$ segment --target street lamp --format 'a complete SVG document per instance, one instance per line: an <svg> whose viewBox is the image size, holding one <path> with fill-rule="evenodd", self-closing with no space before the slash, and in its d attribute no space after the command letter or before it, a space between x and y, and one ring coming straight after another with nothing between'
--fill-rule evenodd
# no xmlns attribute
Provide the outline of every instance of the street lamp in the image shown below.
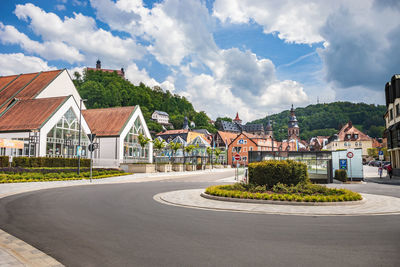
<svg viewBox="0 0 400 267"><path fill-rule="evenodd" d="M64 141L64 145L66 146L67 150L67 158L69 158L69 152L70 148L72 145L71 134L69 133L66 134L66 139Z"/></svg>
<svg viewBox="0 0 400 267"><path fill-rule="evenodd" d="M78 147L77 151L78 157L78 167L77 174L80 175L80 166L81 150L81 128L82 110L82 103L88 100L86 99L80 99L80 109L79 126L79 130Z"/></svg>

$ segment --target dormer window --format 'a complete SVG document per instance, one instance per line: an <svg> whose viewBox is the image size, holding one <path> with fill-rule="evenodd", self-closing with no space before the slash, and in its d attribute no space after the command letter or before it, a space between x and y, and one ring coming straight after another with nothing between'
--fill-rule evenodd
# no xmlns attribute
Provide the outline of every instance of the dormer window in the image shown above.
<svg viewBox="0 0 400 267"><path fill-rule="evenodd" d="M347 134L346 137L347 141L348 140L351 138L351 134Z"/></svg>
<svg viewBox="0 0 400 267"><path fill-rule="evenodd" d="M358 134L354 134L354 139L358 139Z"/></svg>

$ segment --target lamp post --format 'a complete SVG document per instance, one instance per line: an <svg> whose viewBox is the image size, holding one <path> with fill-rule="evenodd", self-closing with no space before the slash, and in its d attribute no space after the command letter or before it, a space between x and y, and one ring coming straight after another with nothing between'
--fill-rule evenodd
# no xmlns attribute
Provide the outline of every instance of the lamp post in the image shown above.
<svg viewBox="0 0 400 267"><path fill-rule="evenodd" d="M86 99L80 99L80 108L79 125L79 133L77 155L78 153L78 167L77 174L80 175L80 167L81 149L81 128L82 110L82 103L88 100Z"/></svg>
<svg viewBox="0 0 400 267"><path fill-rule="evenodd" d="M30 146L31 148L30 144L33 144L34 146L34 155L32 156L36 157L36 144L40 143L39 142L39 137L38 133L39 134L38 130L37 131L36 129L29 132L29 143L28 147L29 153L28 153L30 158Z"/></svg>
<svg viewBox="0 0 400 267"><path fill-rule="evenodd" d="M64 145L66 146L67 150L67 158L69 158L69 152L70 148L72 145L71 134L69 133L66 134L66 139L64 141Z"/></svg>

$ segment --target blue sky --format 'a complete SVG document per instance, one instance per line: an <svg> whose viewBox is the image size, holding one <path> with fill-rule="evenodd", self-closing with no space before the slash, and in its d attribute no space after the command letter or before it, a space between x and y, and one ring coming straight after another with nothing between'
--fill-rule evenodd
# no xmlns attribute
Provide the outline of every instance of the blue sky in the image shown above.
<svg viewBox="0 0 400 267"><path fill-rule="evenodd" d="M317 102L348 101L384 104L383 90L385 82L395 73L399 73L400 49L399 20L387 19L399 16L400 6L393 0L314 1L310 0L261 1L243 0L176 0L154 1L130 0L73 0L33 1L3 0L0 15L0 76L58 68L66 68L72 72L79 71L86 67L94 67L97 57L102 61L102 67L118 69L124 67L128 79L135 84L142 82L152 87L157 85L188 98L198 111L203 110L214 119L219 116L234 116L237 111L246 122L289 108L292 103L296 106L305 106Z"/></svg>

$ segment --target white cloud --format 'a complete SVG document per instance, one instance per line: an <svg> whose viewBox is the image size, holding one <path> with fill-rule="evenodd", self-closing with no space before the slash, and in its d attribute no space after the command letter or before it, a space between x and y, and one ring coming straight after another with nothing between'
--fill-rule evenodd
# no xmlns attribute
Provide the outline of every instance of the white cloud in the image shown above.
<svg viewBox="0 0 400 267"><path fill-rule="evenodd" d="M70 63L79 62L84 60L84 56L80 54L78 50L73 47L71 47L62 42L56 41L47 41L42 43L35 41L31 40L28 36L20 32L13 26L7 25L3 25L0 21L0 41L4 44L17 44L21 46L23 50L33 54L39 55L48 60L52 60L61 59L66 61Z"/></svg>
<svg viewBox="0 0 400 267"><path fill-rule="evenodd" d="M125 75L128 80L132 83L136 85L140 84L138 83L143 83L151 88L155 86L160 86L162 89L171 91L172 93L175 89L172 76L168 78L168 79L161 83L158 82L154 79L150 77L145 69L139 69L137 65L133 63L133 64L129 65L125 71Z"/></svg>
<svg viewBox="0 0 400 267"><path fill-rule="evenodd" d="M55 6L55 9L59 11L63 11L67 9L66 8L65 5L59 4Z"/></svg>
<svg viewBox="0 0 400 267"><path fill-rule="evenodd" d="M31 56L26 56L21 53L17 53L13 54L0 54L0 76L11 75L23 73L29 73L57 69L54 67L50 66L44 61L40 58Z"/></svg>
<svg viewBox="0 0 400 267"><path fill-rule="evenodd" d="M27 21L35 34L41 36L44 41L63 42L84 53L86 57L86 62L94 62L100 55L105 62L112 66L116 66L127 65L132 60L141 58L145 51L141 46L137 44L135 40L131 38L120 38L105 30L97 27L94 19L80 14L74 13L74 17L65 17L63 21L55 13L47 12L36 6L30 3L23 5L17 5L15 12L18 18Z"/></svg>

